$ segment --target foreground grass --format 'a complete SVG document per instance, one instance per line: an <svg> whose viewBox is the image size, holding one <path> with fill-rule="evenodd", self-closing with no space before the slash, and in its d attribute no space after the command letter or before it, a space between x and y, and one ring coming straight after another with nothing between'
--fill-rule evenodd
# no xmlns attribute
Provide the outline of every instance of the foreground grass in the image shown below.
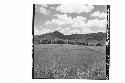
<svg viewBox="0 0 125 83"><path fill-rule="evenodd" d="M106 71L105 66L106 62L105 57L105 47L92 47L92 50L90 46L88 47L81 46L63 45L35 45L34 48L34 78L51 79L86 79L101 80L105 80L106 78ZM96 49L101 49L101 51L100 51ZM93 49L95 48L96 50Z"/></svg>

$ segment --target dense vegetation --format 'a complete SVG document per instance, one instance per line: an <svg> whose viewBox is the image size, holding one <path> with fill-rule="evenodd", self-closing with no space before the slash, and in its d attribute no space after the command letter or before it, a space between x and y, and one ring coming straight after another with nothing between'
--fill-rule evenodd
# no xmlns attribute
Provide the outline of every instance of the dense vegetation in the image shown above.
<svg viewBox="0 0 125 83"><path fill-rule="evenodd" d="M101 80L105 80L106 78L106 51L105 46L97 46L99 47L93 46L84 46L78 45L80 46L75 45L61 44L63 45L55 44L41 44L37 45L38 44L34 45L34 67L33 76L34 78L49 79L84 79Z"/></svg>
<svg viewBox="0 0 125 83"><path fill-rule="evenodd" d="M106 49L105 45L106 41L106 33L98 32L100 33L82 34L77 34L65 35L57 31L56 31L52 33L48 33L40 35L34 35L34 53L33 58L34 56L33 78L50 79L84 79L101 80L105 80L106 78Z"/></svg>
<svg viewBox="0 0 125 83"><path fill-rule="evenodd" d="M67 44L82 45L91 45L89 46L97 45L98 46L105 45L106 39L106 33L99 32L99 33L84 34L77 34L65 35L57 31L56 31L52 33L48 33L40 35L34 35L34 44Z"/></svg>

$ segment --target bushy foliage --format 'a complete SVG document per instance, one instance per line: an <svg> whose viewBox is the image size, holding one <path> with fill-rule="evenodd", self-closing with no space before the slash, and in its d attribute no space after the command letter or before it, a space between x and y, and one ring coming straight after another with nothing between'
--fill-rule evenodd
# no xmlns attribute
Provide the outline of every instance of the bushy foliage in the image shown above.
<svg viewBox="0 0 125 83"><path fill-rule="evenodd" d="M34 78L47 79L81 79L104 80L106 79L106 54L105 56L106 51L105 46L85 46L67 45L52 45L46 44L48 45L44 45L40 44L42 45L35 45L34 48L34 67L33 76Z"/></svg>
<svg viewBox="0 0 125 83"><path fill-rule="evenodd" d="M84 79L99 80L105 80L106 78L106 72L104 68L105 68L104 66L100 65L97 64L92 66L88 68L80 67L70 67L62 66L58 64L59 65L56 65L52 67L47 68L47 67L42 66L38 65L38 66L34 68L34 78L49 79Z"/></svg>
<svg viewBox="0 0 125 83"><path fill-rule="evenodd" d="M33 39L35 45L36 44L58 44L58 43L60 44L64 44L66 39L67 41L68 39L68 44L77 45L75 44L80 45L84 45L88 46L89 41L90 42L93 42L94 45L94 42L93 41L97 42L95 43L101 42L102 42L102 43L106 41L106 33L98 33L84 34L77 34L65 35L57 31L56 31L52 33L48 33L41 35L34 35L34 41ZM56 42L54 43L50 42L52 41ZM77 40L79 41L76 41Z"/></svg>
<svg viewBox="0 0 125 83"><path fill-rule="evenodd" d="M97 43L96 46L104 46L100 43Z"/></svg>
<svg viewBox="0 0 125 83"><path fill-rule="evenodd" d="M56 43L57 44L65 44L65 41L61 40L57 40Z"/></svg>

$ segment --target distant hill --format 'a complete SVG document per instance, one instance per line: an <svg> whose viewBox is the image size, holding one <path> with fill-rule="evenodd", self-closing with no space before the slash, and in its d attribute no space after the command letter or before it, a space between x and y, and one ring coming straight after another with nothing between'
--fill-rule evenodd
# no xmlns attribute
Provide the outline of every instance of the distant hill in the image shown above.
<svg viewBox="0 0 125 83"><path fill-rule="evenodd" d="M103 44L106 42L106 33L100 32L96 33L82 34L78 34L64 35L65 34L58 32L60 31L56 31L52 33L48 33L40 35L34 35L34 41L48 40L52 40L59 39L72 41L83 42L93 43L94 44L99 42Z"/></svg>

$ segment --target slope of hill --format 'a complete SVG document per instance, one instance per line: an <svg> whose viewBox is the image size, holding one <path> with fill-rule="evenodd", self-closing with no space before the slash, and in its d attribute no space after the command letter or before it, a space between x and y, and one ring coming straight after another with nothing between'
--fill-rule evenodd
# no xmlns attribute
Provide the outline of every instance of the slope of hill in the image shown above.
<svg viewBox="0 0 125 83"><path fill-rule="evenodd" d="M64 40L73 41L77 42L75 41L80 42L87 42L95 44L95 43L100 42L103 44L106 42L106 33L99 32L97 33L83 34L77 34L65 35L59 32L60 31L56 31L52 33L48 33L40 35L34 35L34 41L50 40L60 39Z"/></svg>

